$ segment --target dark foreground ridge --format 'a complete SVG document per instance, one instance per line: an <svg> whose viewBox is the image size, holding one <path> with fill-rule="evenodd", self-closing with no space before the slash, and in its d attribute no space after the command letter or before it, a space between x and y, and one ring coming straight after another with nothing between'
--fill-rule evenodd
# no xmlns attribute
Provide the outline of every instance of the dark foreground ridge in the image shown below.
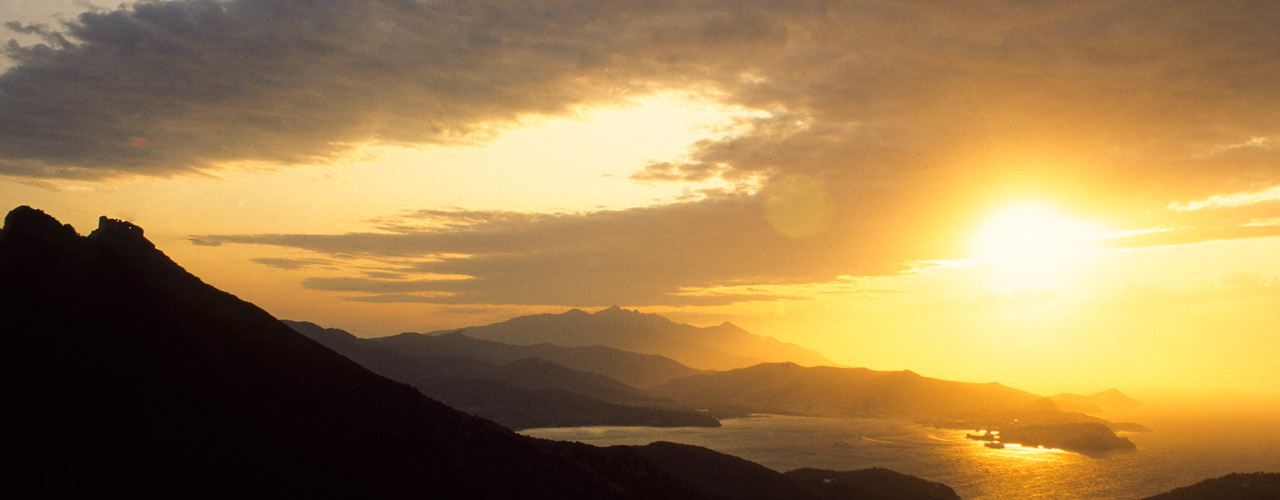
<svg viewBox="0 0 1280 500"><path fill-rule="evenodd" d="M87 238L40 211L21 206L10 213L0 234L0 297L8 352L6 388L11 434L6 449L18 464L9 468L10 489L54 497L99 495L105 492L126 492L135 497L275 496L285 498L444 498L797 499L840 498L845 484L790 477L751 462L698 447L668 443L602 448L526 438L484 419L466 415L426 397L409 386L383 378L298 333L255 306L199 281L156 249L134 225L105 218Z"/></svg>
<svg viewBox="0 0 1280 500"><path fill-rule="evenodd" d="M1171 491L1144 499L1145 500L1280 500L1280 473L1260 473L1237 473L1203 481L1190 486L1175 489Z"/></svg>

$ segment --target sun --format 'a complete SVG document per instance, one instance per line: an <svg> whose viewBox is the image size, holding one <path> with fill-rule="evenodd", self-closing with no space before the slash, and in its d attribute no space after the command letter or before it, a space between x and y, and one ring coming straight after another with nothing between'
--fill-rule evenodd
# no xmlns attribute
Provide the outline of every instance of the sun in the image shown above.
<svg viewBox="0 0 1280 500"><path fill-rule="evenodd" d="M1046 204L1024 202L1005 206L989 217L970 239L970 255L974 261L993 270L1002 282L1009 285L1034 286L1054 284L1074 269L1085 252L1107 237L1108 233L1103 227L1065 214Z"/></svg>

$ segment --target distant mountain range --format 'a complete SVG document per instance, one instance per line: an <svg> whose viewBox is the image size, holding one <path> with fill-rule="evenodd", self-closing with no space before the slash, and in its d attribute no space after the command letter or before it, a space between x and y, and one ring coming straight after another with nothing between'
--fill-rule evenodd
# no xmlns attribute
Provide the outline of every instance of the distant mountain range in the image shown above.
<svg viewBox="0 0 1280 500"><path fill-rule="evenodd" d="M490 325L469 327L457 330L432 332L428 334L461 333L471 338L495 341L512 345L531 345L545 343L568 347L604 346L631 352L661 355L697 369L722 370L746 367L765 362L792 362L808 366L837 365L820 353L791 343L782 342L770 337L753 334L728 322L712 327L698 327L674 322L657 314L648 314L615 306L592 314L575 308L561 314L544 314L519 317Z"/></svg>
<svg viewBox="0 0 1280 500"><path fill-rule="evenodd" d="M720 426L718 420L669 400L658 398L602 374L576 370L545 359L558 360L570 365L597 368L633 379L650 379L662 369L672 373L658 380L697 371L663 357L630 353L602 347L584 348L566 348L548 345L514 346L469 338L458 334L435 336L409 334L363 340L343 330L326 328L307 322L284 321L292 328L383 376L412 385L427 395L451 406L514 428L604 425L689 426ZM619 362L609 368L589 359L593 354Z"/></svg>
<svg viewBox="0 0 1280 500"><path fill-rule="evenodd" d="M523 346L470 338L461 330L437 335L407 334L362 340L342 330L322 328L314 324L287 322L296 329L381 374L412 385L447 404L516 428L603 425L697 426L720 425L713 417L727 418L758 413L823 416L908 417L946 428L1003 430L1008 437L1090 453L1133 448L1131 441L1113 434L1117 431L1150 431L1134 423L1113 423L1075 411L1064 411L1057 401L995 383L981 384L957 382L924 377L909 371L887 372L861 368L805 367L792 363L766 363L721 372L697 371L662 356L637 354L606 347L563 347L547 343ZM593 314L568 312L573 321L604 316L624 321L596 321L597 337L618 337L617 330L630 328L628 319L673 324L658 316L610 309ZM1110 404L1134 404L1130 398L1111 389L1090 397L1059 395L1067 405L1096 400ZM613 379L607 375L636 380L641 373L647 381L667 380L645 392ZM702 330L685 331L689 338L697 339ZM599 358L619 361L611 365L598 362ZM559 363L590 370L575 370Z"/></svg>
<svg viewBox="0 0 1280 500"><path fill-rule="evenodd" d="M1121 431L1151 431L1136 423L1112 423L1085 413L1097 413L1100 403L1112 407L1139 404L1113 388L1088 397L1066 394L1048 398L994 383L978 384L927 378L910 371L886 372L866 369L825 366L804 367L794 363L764 363L725 371L695 370L663 356L633 353L605 346L567 347L550 344L516 345L468 337L474 333L505 338L545 339L558 331L568 338L621 339L634 332L678 331L685 341L716 345L742 333L725 334L726 328L708 329L679 325L657 315L611 308L592 314L576 310L558 315L528 316L485 327L473 327L434 334L406 334L361 340L348 333L307 323L289 323L297 329L384 375L413 385L451 405L516 428L594 425L648 425L663 426L718 425L711 417L725 418L758 413L822 416L904 416L948 428L1008 430L1027 425L1051 425L1056 437L1043 442L1084 443L1090 440L1132 447L1121 437L1098 435ZM645 393L618 380L652 384ZM670 339L672 334L638 333ZM1100 445L1077 449L1094 453ZM533 333L520 332L522 325L534 329Z"/></svg>
<svg viewBox="0 0 1280 500"><path fill-rule="evenodd" d="M530 345L515 345L473 338L467 334L455 332L436 335L406 333L399 335L369 339L374 344L409 355L427 358L471 358L495 364L502 364L523 359L538 358L580 371L602 375L634 387L645 388L701 372L667 357L653 354L643 354L597 345L582 347L567 347L545 343Z"/></svg>
<svg viewBox="0 0 1280 500"><path fill-rule="evenodd" d="M995 383L982 384L949 381L925 377L910 371L877 371L864 368L805 367L790 363L769 363L729 371L696 375L675 380L651 389L651 393L723 415L738 415L746 413L767 413L824 416L921 416L952 417L1033 408L1043 397Z"/></svg>
<svg viewBox="0 0 1280 500"><path fill-rule="evenodd" d="M491 422L456 411L403 384L381 377L286 326L255 306L201 282L158 251L135 225L104 218L87 238L38 210L22 207L10 212L0 233L0 293L7 350L5 389L10 429L5 452L21 459L7 467L8 491L38 492L43 497L126 495L133 497L429 498L616 499L813 499L838 497L840 486L811 476L790 477L754 463L698 447L668 443L603 448L525 438ZM894 473L882 486L923 482ZM910 498L958 498L951 493Z"/></svg>
<svg viewBox="0 0 1280 500"><path fill-rule="evenodd" d="M1065 411L1069 411L1090 414L1095 414L1110 410L1120 410L1138 407L1143 404L1113 388L1090 395L1082 395L1067 393L1058 394L1048 397L1056 403Z"/></svg>

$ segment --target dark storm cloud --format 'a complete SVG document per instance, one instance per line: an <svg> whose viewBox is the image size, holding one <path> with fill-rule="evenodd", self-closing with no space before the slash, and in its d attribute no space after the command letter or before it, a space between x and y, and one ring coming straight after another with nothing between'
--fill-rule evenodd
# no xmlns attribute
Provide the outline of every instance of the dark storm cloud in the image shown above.
<svg viewBox="0 0 1280 500"><path fill-rule="evenodd" d="M8 54L17 64L0 77L0 172L16 176L98 178L125 175L159 175L210 168L224 162L253 161L287 165L328 161L360 142L421 144L474 140L526 114L559 114L575 104L612 100L646 90L652 82L692 82L710 77L696 61L754 50L786 39L787 27L754 9L711 5L699 13L679 2L636 4L554 2L484 3L395 0L331 0L325 1L207 0L141 3L114 11L85 13L63 26L68 42L8 47ZM676 46L702 48L694 61L672 56ZM10 26L51 38L64 36L35 27Z"/></svg>
<svg viewBox="0 0 1280 500"><path fill-rule="evenodd" d="M4 27L15 33L29 35L33 35L41 39L49 46L60 49L66 49L70 48L74 45L64 37L63 33L51 30L47 25L39 24L23 24L16 21L4 22ZM15 43L9 44L9 50L20 50L20 46Z"/></svg>
<svg viewBox="0 0 1280 500"><path fill-rule="evenodd" d="M113 11L84 13L59 32L11 23L10 28L46 37L46 44L7 49L17 64L0 79L0 172L13 176L100 178L125 175L167 175L244 161L283 165L330 161L360 143L424 144L482 140L523 116L561 114L576 105L607 102L668 87L709 89L726 102L771 112L743 136L700 144L687 164L654 164L634 177L648 182L742 176L759 169L826 168L841 176L880 177L926 184L940 175L920 166L956 163L955 154L1007 148L1087 156L1075 177L1119 180L1157 193L1191 197L1278 183L1276 150L1241 158L1201 153L1256 137L1279 137L1280 13L1270 2L768 2L764 1L492 2L194 0L144 3ZM945 182L961 181L973 164L959 167ZM851 146L849 141L875 140L872 151Z"/></svg>

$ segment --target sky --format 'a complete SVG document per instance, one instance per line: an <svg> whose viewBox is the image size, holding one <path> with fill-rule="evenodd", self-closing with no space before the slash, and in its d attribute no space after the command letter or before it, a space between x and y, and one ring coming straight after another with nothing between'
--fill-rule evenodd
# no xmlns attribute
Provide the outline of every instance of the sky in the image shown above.
<svg viewBox="0 0 1280 500"><path fill-rule="evenodd" d="M131 220L186 270L283 318L310 321L368 336L463 327L529 314L620 305L703 326L731 321L751 331L815 348L839 363L967 381L994 381L1044 394L1120 389L1140 397L1233 396L1280 402L1280 175L1280 11L1273 2L1111 1L979 2L849 1L430 2L410 0L190 0L143 2L0 0L8 39L0 82L0 202L37 207L87 233L100 215Z"/></svg>

